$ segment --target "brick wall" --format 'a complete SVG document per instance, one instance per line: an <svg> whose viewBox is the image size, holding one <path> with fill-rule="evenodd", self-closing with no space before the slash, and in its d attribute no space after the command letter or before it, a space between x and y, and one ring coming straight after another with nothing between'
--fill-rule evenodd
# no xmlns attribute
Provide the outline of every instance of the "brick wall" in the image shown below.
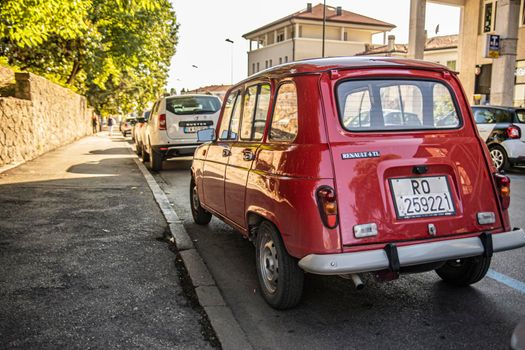
<svg viewBox="0 0 525 350"><path fill-rule="evenodd" d="M6 165L30 160L44 153L92 133L91 120L92 109L88 108L86 98L38 76L30 73L15 73L16 87L14 97L0 97L0 167Z"/></svg>

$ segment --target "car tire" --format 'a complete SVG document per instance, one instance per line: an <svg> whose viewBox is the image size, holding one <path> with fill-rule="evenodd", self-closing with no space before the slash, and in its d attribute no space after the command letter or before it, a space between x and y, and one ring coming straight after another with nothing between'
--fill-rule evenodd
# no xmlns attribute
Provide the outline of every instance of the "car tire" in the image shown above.
<svg viewBox="0 0 525 350"><path fill-rule="evenodd" d="M506 170L510 168L510 162L509 162L507 154L503 147L502 147L498 145L490 145L489 148L491 158L495 166L498 170Z"/></svg>
<svg viewBox="0 0 525 350"><path fill-rule="evenodd" d="M136 153L140 159L142 156L142 148L141 144L136 144Z"/></svg>
<svg viewBox="0 0 525 350"><path fill-rule="evenodd" d="M154 150L153 150L150 145L151 154L150 152L150 166L153 171L161 171L162 169L162 164L163 158L161 153Z"/></svg>
<svg viewBox="0 0 525 350"><path fill-rule="evenodd" d="M208 225L212 218L212 214L207 211L200 205L200 201L198 195L197 186L192 178L190 186L190 203L192 216L196 224L201 225Z"/></svg>
<svg viewBox="0 0 525 350"><path fill-rule="evenodd" d="M443 281L449 284L461 287L465 287L478 282L485 276L490 266L491 257L477 256L469 258L449 260L443 266L436 270L436 272Z"/></svg>
<svg viewBox="0 0 525 350"><path fill-rule="evenodd" d="M263 297L269 305L276 309L288 309L294 307L300 302L303 290L304 274L303 270L298 265L297 260L289 255L285 247L281 237L274 225L267 221L263 221L259 226L257 230L256 245L256 264L259 281Z"/></svg>
<svg viewBox="0 0 525 350"><path fill-rule="evenodd" d="M145 147L142 143L141 146L141 159L144 164L150 160L150 156Z"/></svg>

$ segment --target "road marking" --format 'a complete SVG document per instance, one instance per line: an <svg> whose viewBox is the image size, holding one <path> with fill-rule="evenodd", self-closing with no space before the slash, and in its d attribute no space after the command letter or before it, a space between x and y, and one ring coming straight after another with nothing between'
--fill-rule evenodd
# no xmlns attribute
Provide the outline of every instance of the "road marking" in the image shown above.
<svg viewBox="0 0 525 350"><path fill-rule="evenodd" d="M525 283L519 281L501 273L495 271L491 269L489 269L488 273L487 271L487 276L499 282L508 286L525 294Z"/></svg>

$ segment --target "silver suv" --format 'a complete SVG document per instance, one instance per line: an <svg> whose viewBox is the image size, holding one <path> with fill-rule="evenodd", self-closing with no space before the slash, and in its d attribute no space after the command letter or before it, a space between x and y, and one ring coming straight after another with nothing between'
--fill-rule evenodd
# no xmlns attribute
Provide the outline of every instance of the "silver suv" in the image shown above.
<svg viewBox="0 0 525 350"><path fill-rule="evenodd" d="M209 128L216 127L221 107L221 100L217 97L209 95L182 95L164 97L160 99L153 105L150 117L147 124L142 142L142 161L149 161L152 170L158 171L162 169L162 161L172 157L193 155L196 148L200 143L197 139L197 131Z"/></svg>

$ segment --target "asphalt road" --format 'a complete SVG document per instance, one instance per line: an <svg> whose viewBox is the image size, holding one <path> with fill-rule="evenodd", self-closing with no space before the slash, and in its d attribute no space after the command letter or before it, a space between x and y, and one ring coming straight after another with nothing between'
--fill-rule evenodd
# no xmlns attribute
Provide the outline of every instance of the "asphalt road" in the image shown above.
<svg viewBox="0 0 525 350"><path fill-rule="evenodd" d="M142 174L137 167L127 146L121 137L109 138L103 134L95 137L88 137L52 152L0 175L0 349L136 349L206 349L214 347L213 336L200 309L186 293L183 275L176 261L177 257L164 238L168 227Z"/></svg>
<svg viewBox="0 0 525 350"><path fill-rule="evenodd" d="M303 302L293 310L275 311L265 303L259 291L255 266L255 253L252 244L242 238L240 234L215 217L207 228L193 224L189 206L190 158L165 161L163 171L154 175L169 197L213 275L226 300L255 349L304 349L308 348L327 349L339 348L372 349L438 349L442 348L489 349L506 349L513 329L520 320L525 319L525 290L519 290L520 284L525 282L525 249L497 254L493 259L491 275L472 287L459 289L445 285L434 272L402 276L398 281L379 283L366 278L366 287L359 292L354 289L351 282L338 277L306 276ZM512 179L512 190L511 219L514 226L525 227L525 217L522 209L525 204L525 169L518 169L509 173Z"/></svg>

